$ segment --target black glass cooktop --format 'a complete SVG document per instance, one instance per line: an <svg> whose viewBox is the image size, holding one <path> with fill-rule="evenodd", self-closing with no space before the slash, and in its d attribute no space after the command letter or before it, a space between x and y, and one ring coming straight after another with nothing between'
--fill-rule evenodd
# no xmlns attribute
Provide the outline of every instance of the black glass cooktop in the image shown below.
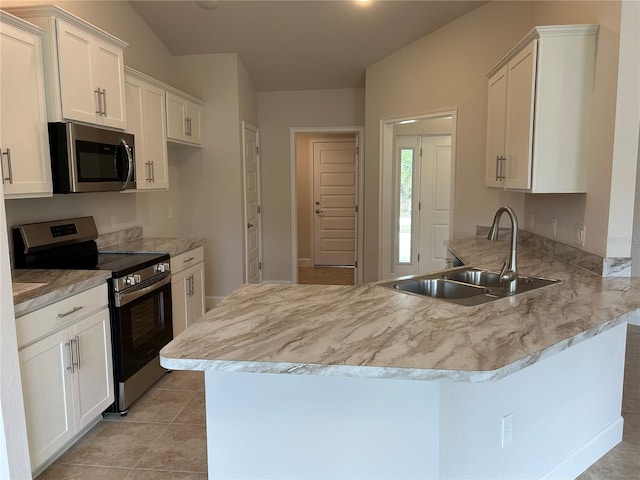
<svg viewBox="0 0 640 480"><path fill-rule="evenodd" d="M162 262L168 262L170 257L169 254L163 253L101 253L98 255L97 268L101 270L110 270L115 278L132 273L136 271L153 265Z"/></svg>

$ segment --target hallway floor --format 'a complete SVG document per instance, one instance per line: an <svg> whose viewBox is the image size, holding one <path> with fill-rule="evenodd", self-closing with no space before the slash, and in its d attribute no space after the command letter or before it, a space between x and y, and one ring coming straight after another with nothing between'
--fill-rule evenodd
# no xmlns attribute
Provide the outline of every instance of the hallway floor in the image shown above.
<svg viewBox="0 0 640 480"><path fill-rule="evenodd" d="M174 371L166 375L132 406L126 418L110 413L77 443L37 478L41 480L207 480L204 388L202 373ZM627 342L625 381L622 413L625 421L623 441L580 476L577 480L626 480L639 477L640 464L640 327L630 326Z"/></svg>
<svg viewBox="0 0 640 480"><path fill-rule="evenodd" d="M298 284L333 285L354 285L354 267L298 267Z"/></svg>

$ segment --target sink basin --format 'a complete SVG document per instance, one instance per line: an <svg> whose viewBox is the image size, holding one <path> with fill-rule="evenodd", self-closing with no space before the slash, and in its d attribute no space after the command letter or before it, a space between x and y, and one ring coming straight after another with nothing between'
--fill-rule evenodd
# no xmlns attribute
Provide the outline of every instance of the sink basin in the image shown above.
<svg viewBox="0 0 640 480"><path fill-rule="evenodd" d="M474 306L510 296L516 295L560 282L560 280L522 275L518 275L518 284L516 293L509 293L504 282L500 282L500 273L473 267L463 267L442 272L421 276L400 279L389 282L379 284L380 286L411 294L439 299L464 306Z"/></svg>
<svg viewBox="0 0 640 480"><path fill-rule="evenodd" d="M485 288L478 286L465 284L441 278L418 278L411 280L393 284L393 288L403 291L435 298L452 299L461 299L471 297L485 293Z"/></svg>

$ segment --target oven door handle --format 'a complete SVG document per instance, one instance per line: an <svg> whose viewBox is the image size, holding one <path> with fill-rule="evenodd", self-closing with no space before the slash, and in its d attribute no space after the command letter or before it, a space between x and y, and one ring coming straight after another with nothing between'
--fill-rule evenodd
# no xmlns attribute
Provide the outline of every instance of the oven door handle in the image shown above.
<svg viewBox="0 0 640 480"><path fill-rule="evenodd" d="M115 293L115 306L120 307L125 305L145 295L170 283L171 282L170 273L171 272L167 272L164 277L159 280L155 281L151 284L145 287L129 292Z"/></svg>

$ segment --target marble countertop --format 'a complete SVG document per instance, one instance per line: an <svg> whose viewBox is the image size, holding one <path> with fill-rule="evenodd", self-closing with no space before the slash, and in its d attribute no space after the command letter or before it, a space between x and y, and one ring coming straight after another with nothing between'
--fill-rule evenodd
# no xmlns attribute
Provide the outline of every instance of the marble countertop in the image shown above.
<svg viewBox="0 0 640 480"><path fill-rule="evenodd" d="M89 270L40 270L36 269L26 270L17 269L12 272L13 299L16 318L24 315L66 298L104 283L111 275L111 271Z"/></svg>
<svg viewBox="0 0 640 480"><path fill-rule="evenodd" d="M19 317L72 295L76 294L105 282L111 275L110 271L89 270L34 270L16 270L12 271L13 296L15 316ZM193 238L147 238L141 237L133 238L127 237L128 231L123 234L118 232L110 238L120 239L118 243L99 247L100 252L107 253L135 252L142 253L168 253L173 257L203 245L202 239ZM134 234L141 233L141 230L135 230Z"/></svg>
<svg viewBox="0 0 640 480"><path fill-rule="evenodd" d="M560 279L563 283L473 307L464 307L434 299L408 295L372 284L357 286L272 285L244 285L161 350L161 365L171 369L307 374L426 380L441 379L464 381L483 381L501 378L621 323L638 318L640 306L640 278L604 278L545 254L524 247L519 250L519 273ZM494 269L501 265L509 249L505 241L491 243L485 240L470 239L451 242L450 248L470 264Z"/></svg>
<svg viewBox="0 0 640 480"><path fill-rule="evenodd" d="M174 257L188 251L203 245L202 239L196 238L160 238L142 237L115 244L100 247L100 253L107 253L134 252L143 253L169 253L171 257Z"/></svg>

